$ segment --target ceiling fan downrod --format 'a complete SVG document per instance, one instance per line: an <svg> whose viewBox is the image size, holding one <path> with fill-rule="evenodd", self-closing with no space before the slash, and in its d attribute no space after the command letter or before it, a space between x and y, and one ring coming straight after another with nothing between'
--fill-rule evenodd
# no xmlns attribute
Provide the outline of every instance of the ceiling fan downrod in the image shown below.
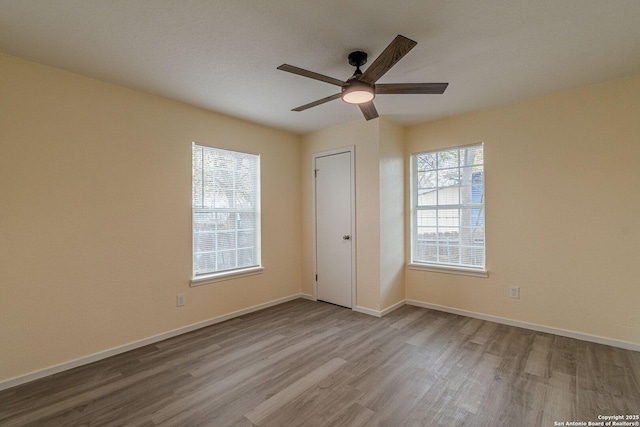
<svg viewBox="0 0 640 427"><path fill-rule="evenodd" d="M349 80L360 77L363 73L359 68L367 63L367 53L360 51L353 51L348 56L348 60L349 64L356 67L355 72Z"/></svg>

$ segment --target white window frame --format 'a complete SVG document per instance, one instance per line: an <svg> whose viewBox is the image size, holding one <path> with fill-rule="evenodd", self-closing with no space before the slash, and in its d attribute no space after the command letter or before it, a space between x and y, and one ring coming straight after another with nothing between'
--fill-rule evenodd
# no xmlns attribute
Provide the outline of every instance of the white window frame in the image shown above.
<svg viewBox="0 0 640 427"><path fill-rule="evenodd" d="M486 222L483 220L484 236L483 255L484 265L480 267L476 267L449 263L428 262L416 260L417 226L417 213L421 210L435 210L436 212L441 209L478 208L484 211L485 207L484 197L482 203L462 204L458 195L458 203L448 205L418 206L418 171L417 160L418 156L435 153L440 153L453 150L460 150L472 147L482 147L484 156L484 143L477 143L475 144L446 148L424 152L414 153L410 155L410 209L411 215L410 228L411 239L410 248L410 254L411 260L408 266L409 269L445 273L465 275L477 277L488 277L488 272L486 268ZM438 166L435 170L437 175L439 168ZM484 177L484 159L483 161L483 175ZM458 162L458 170L462 167ZM483 180L483 195L484 193L484 178Z"/></svg>
<svg viewBox="0 0 640 427"><path fill-rule="evenodd" d="M255 265L248 266L196 274L195 267L195 262L196 250L195 246L196 238L196 225L195 216L201 209L194 207L194 192L193 187L195 183L192 176L192 275L190 282L191 286L197 286L220 281L228 280L234 278L260 274L264 269L261 263L261 216L260 212L261 208L260 187L260 155L222 148L212 147L194 142L192 144L192 167L194 167L193 162L193 148L200 147L206 149L230 152L234 154L243 154L254 156L257 163L255 173L256 177L255 188L255 206L248 208L230 208L222 209L226 212L231 213L251 212L255 215L256 239L255 243L256 259Z"/></svg>

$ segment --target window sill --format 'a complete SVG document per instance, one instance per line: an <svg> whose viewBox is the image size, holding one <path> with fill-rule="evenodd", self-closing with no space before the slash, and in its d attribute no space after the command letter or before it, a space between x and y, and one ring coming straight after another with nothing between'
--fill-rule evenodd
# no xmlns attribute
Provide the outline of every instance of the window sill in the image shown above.
<svg viewBox="0 0 640 427"><path fill-rule="evenodd" d="M441 273L463 275L475 277L488 278L489 276L488 271L484 270L466 269L468 268L441 266L428 264L410 263L408 265L408 269Z"/></svg>
<svg viewBox="0 0 640 427"><path fill-rule="evenodd" d="M257 266L236 270L228 271L200 276L190 279L190 286L192 287L204 285L221 281L229 280L241 277L259 274L263 272L264 268L261 266Z"/></svg>

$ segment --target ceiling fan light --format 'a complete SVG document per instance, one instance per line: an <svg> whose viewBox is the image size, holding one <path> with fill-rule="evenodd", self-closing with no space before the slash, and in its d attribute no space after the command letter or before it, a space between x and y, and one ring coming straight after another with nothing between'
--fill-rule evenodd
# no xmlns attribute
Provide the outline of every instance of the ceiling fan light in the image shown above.
<svg viewBox="0 0 640 427"><path fill-rule="evenodd" d="M343 101L347 103L354 104L360 104L368 102L374 100L375 94L373 87L367 84L358 81L354 81L348 86L343 89L341 96Z"/></svg>

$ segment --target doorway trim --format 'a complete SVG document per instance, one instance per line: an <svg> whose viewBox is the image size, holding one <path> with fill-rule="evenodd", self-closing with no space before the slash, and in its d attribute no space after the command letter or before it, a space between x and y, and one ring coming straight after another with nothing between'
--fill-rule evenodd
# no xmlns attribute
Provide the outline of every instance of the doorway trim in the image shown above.
<svg viewBox="0 0 640 427"><path fill-rule="evenodd" d="M357 243L356 228L356 210L355 173L355 145L320 152L312 154L311 169L312 195L312 214L313 268L313 296L316 301L318 292L316 278L318 273L317 268L317 229L316 206L316 159L322 157L345 153L350 153L350 189L351 207L350 211L351 219L351 226L350 233L352 245L351 248L351 300L352 298L351 310L355 310L357 306L356 293L356 247Z"/></svg>

